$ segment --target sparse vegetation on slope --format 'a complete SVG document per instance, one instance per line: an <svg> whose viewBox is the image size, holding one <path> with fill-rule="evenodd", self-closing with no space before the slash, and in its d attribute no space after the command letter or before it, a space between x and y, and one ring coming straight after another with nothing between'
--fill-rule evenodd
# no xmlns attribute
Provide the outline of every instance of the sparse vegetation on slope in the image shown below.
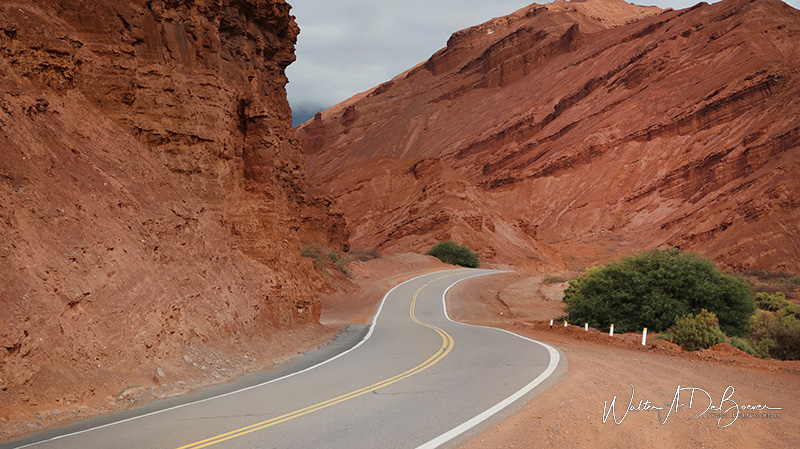
<svg viewBox="0 0 800 449"><path fill-rule="evenodd" d="M800 299L800 277L789 273L781 272L751 271L744 272L744 276L754 292L766 294L776 292L780 292L787 298Z"/></svg>
<svg viewBox="0 0 800 449"><path fill-rule="evenodd" d="M314 267L322 271L331 265L335 267L348 278L353 278L353 275L346 266L350 261L346 258L341 256L334 251L327 248L319 244L311 244L301 248L301 256L314 260Z"/></svg>

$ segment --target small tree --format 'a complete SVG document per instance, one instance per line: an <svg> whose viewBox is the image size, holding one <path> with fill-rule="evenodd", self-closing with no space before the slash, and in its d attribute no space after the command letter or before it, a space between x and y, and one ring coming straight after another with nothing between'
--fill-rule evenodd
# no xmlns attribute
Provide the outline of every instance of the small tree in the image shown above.
<svg viewBox="0 0 800 449"><path fill-rule="evenodd" d="M451 241L445 241L437 244L426 254L436 257L445 263L462 266L470 268L477 268L480 264L478 255L465 245L461 245Z"/></svg>
<svg viewBox="0 0 800 449"><path fill-rule="evenodd" d="M612 322L619 332L639 331L643 326L660 333L666 330L681 316L699 313L702 308L712 312L718 317L720 329L728 335L741 336L747 335L749 320L755 309L751 292L746 283L735 276L722 273L712 262L692 253L684 253L677 249L663 250L658 249L612 262L601 268L590 268L586 275L572 281L563 296L570 322L587 322L595 328L607 328Z"/></svg>

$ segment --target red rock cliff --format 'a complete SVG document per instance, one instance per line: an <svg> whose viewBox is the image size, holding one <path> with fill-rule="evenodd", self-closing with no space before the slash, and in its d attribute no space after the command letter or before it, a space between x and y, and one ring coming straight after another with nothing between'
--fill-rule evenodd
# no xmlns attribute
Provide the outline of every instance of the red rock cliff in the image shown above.
<svg viewBox="0 0 800 449"><path fill-rule="evenodd" d="M330 211L330 201L306 193L305 159L294 131L285 92L285 67L293 61L297 28L283 0L112 1L32 0L0 4L0 330L0 415L7 417L25 410L49 411L75 403L107 404L125 385L170 382L193 374L209 380L240 372L244 353L268 352L280 330L317 324L320 310L315 295L322 281L299 252L305 239L341 247L348 241L341 217Z"/></svg>
<svg viewBox="0 0 800 449"><path fill-rule="evenodd" d="M535 5L454 34L444 48L422 64L377 87L328 110L301 127L313 183L347 200L342 204L356 244L389 234L402 200L381 205L391 218L368 205L369 183L361 180L361 193L338 176L359 167L393 158L413 165L420 158L436 158L476 189L493 209L480 212L484 222L504 220L521 231L534 229L537 240L555 246L575 265L598 263L618 254L659 246L678 246L703 253L729 268L800 271L800 103L800 12L777 0L729 0L679 11L640 7L617 0L591 0ZM471 204L464 213L482 209Z"/></svg>

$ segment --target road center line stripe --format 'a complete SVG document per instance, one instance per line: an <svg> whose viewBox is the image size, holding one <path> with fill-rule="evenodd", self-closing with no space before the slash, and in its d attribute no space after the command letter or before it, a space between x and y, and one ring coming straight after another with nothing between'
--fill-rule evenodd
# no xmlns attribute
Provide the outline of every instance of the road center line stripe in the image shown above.
<svg viewBox="0 0 800 449"><path fill-rule="evenodd" d="M546 344L517 334L504 329L468 324L452 320L447 312L446 297L449 290L460 282L478 276L478 275L463 278L449 286L444 292L442 296L442 303L446 319L453 323L464 326L481 327L498 330L514 336L540 345L547 349L550 359L547 368L533 380L515 393L469 420L416 448L417 449L435 449L485 421L528 393L545 380L555 371L560 360L560 356L557 350L551 346Z"/></svg>
<svg viewBox="0 0 800 449"><path fill-rule="evenodd" d="M355 350L367 341L372 335L386 300L393 291L408 283L412 282L423 277L431 275L433 273L427 273L415 277L400 283L392 288L385 294L364 338L351 348L332 357L307 368L273 379L258 384L210 397L166 408L97 426L60 435L20 446L16 446L15 449L21 449L101 429L148 417L186 407L233 395L254 389L298 375L315 369L331 362Z"/></svg>
<svg viewBox="0 0 800 449"><path fill-rule="evenodd" d="M457 275L459 273L451 273L436 278L422 285L413 295L409 310L409 315L414 322L437 332L442 339L442 346L430 357L420 364L402 373L374 384L316 404L273 418L193 443L182 446L176 449L199 449L207 447L279 424L332 406L388 386L419 373L436 364L450 353L454 346L454 340L450 334L440 328L419 321L415 315L415 310L417 298L424 288L435 282L445 278Z"/></svg>

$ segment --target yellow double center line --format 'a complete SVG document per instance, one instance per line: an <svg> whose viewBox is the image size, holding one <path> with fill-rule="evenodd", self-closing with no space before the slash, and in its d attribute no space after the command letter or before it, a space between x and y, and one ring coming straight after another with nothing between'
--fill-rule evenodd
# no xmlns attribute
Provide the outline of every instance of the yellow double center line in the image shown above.
<svg viewBox="0 0 800 449"><path fill-rule="evenodd" d="M439 277L421 286L413 295L410 308L410 317L416 323L434 330L442 337L442 345L433 355L420 364L402 373L388 379L334 398L264 421L244 427L184 446L176 449L198 449L207 447L276 425L332 406L380 389L419 373L436 364L452 351L454 344L453 337L440 328L419 321L415 315L415 308L417 299L421 291L430 284L446 277L453 276L453 274Z"/></svg>

